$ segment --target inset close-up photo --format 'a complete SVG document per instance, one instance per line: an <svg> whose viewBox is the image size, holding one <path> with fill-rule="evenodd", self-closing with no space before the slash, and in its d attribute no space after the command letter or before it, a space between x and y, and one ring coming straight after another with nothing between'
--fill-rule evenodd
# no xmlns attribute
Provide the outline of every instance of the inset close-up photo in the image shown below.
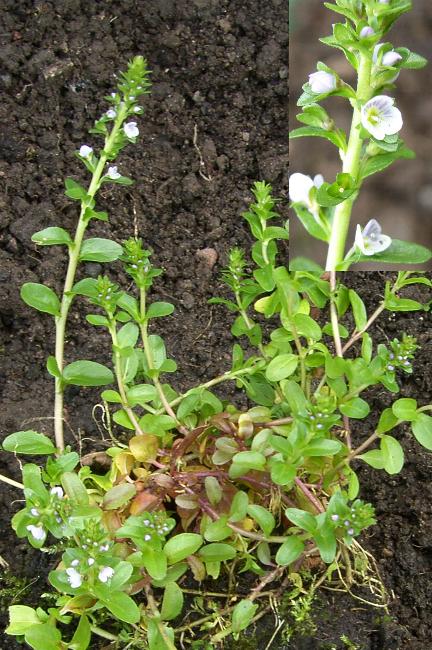
<svg viewBox="0 0 432 650"><path fill-rule="evenodd" d="M290 1L290 163L289 196L291 202L290 233L290 270L393 270L413 268L425 270L432 268L432 132L430 116L432 109L432 67L428 64L432 54L431 40L432 8L428 1L384 0L321 2L317 0Z"/></svg>

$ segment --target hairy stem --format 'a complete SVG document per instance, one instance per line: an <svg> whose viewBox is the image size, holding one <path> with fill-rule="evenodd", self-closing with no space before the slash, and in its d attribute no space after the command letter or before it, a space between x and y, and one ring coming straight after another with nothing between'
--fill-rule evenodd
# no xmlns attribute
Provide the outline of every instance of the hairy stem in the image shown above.
<svg viewBox="0 0 432 650"><path fill-rule="evenodd" d="M358 83L350 134L343 164L343 172L350 174L357 183L363 139L361 137L361 105L368 101L372 95L372 91L370 82L372 65L372 58L370 54L361 52L358 71ZM336 206L333 219L326 266L326 270L333 271L343 261L346 241L349 227L352 208L355 198L355 194Z"/></svg>

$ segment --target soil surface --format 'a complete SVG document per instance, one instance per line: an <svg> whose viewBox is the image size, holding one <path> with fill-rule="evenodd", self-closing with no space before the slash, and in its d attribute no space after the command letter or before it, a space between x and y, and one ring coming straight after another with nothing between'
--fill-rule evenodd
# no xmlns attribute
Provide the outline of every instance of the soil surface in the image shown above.
<svg viewBox="0 0 432 650"><path fill-rule="evenodd" d="M432 223L431 219L432 201L432 124L430 118L432 110L432 66L430 63L422 70L402 70L396 84L396 89L389 94L395 98L403 116L404 124L401 136L416 155L415 160L399 160L390 167L366 180L354 207L349 241L353 241L356 223L365 225L369 219L375 218L381 223L384 233L396 238L432 247ZM318 39L332 34L332 23L343 21L343 17L326 8L321 0L290 0L290 105L289 118L291 130L303 125L294 118L300 111L296 103L309 74L315 71L317 62L321 61L335 70L349 84L356 85L355 73L341 51L321 43ZM396 47L406 47L432 61L432 5L430 0L415 0L412 10L397 21L385 39ZM298 172L313 176L320 173L331 183L342 166L336 147L327 141L313 137L290 140L290 153L291 173ZM325 260L326 246L308 236L292 211L291 228L291 255L306 255L318 262ZM339 127L348 132L352 113L346 99L335 97L325 101L323 105ZM362 265L360 270L377 270L377 265ZM432 261L420 268L432 270ZM391 266L385 265L384 270L392 270Z"/></svg>
<svg viewBox="0 0 432 650"><path fill-rule="evenodd" d="M250 187L257 178L272 182L277 197L287 191L286 104L286 3L273 0L264 9L252 0L158 0L154 2L29 2L4 0L0 21L1 150L0 175L0 320L1 329L0 382L1 396L0 437L28 427L51 434L52 383L45 370L45 359L54 349L51 317L32 311L19 299L19 288L24 281L45 282L60 292L65 263L61 249L38 249L30 241L31 233L53 224L73 230L77 206L63 196L64 176L85 179L72 152L84 143L98 146L86 130L107 107L102 97L112 90L113 76L134 54L145 54L153 71L153 94L145 99L146 115L140 122L140 143L124 151L118 163L121 170L137 180L132 188L105 189L97 204L110 213L110 223L92 225L92 233L122 240L138 231L165 273L156 284L151 298L174 302L175 316L160 321L157 332L164 336L169 354L177 360L180 371L173 384L182 390L225 371L230 366L230 316L222 307L208 306L207 299L224 291L218 278L230 246L250 246L250 235L240 216L250 200ZM346 647L340 637L344 635L364 650L423 650L432 647L427 615L431 596L430 457L401 430L400 437L407 452L407 463L401 475L393 478L361 468L362 496L376 504L380 521L363 544L374 553L392 599L390 623L382 618L382 612L345 596L323 591L316 613L318 632L291 640L289 648L321 650ZM35 551L12 535L9 517L21 507L19 490L0 486L2 536L0 552L13 574L28 581L24 589L4 575L1 587L2 624L6 622L5 608L11 601L46 606L40 595L47 589L46 575L55 562L51 556ZM399 314L382 320L374 331L381 342L405 330L415 334L422 345L414 375L403 379L402 395L418 397L421 404L431 401L431 327L426 315ZM101 422L91 411L99 399L99 390L75 388L67 393L68 442L82 450L101 447ZM89 307L82 301L71 314L67 347L68 361L83 357L106 362L109 343L84 321ZM371 310L381 296L386 274L350 274L345 281L362 293ZM274 630L273 616L259 627L253 648L265 648ZM19 480L20 474L17 462L3 453L0 472ZM378 413L389 403L389 395L379 392L372 396ZM99 265L88 263L81 273L94 276L103 271ZM209 247L217 253L217 263L212 267L203 251ZM0 639L0 650L18 647L9 636ZM116 264L109 269L115 281L126 282ZM270 647L285 650L289 644L277 636ZM234 388L225 386L223 396L238 400Z"/></svg>

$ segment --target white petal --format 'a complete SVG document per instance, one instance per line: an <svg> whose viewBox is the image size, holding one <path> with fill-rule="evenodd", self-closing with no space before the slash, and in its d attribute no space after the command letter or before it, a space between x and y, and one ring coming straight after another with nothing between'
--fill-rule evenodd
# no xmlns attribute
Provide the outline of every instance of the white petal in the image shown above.
<svg viewBox="0 0 432 650"><path fill-rule="evenodd" d="M295 173L290 176L289 183L289 196L292 202L296 203L300 202L308 205L309 201L309 195L310 191L314 185L313 180L309 176L299 173Z"/></svg>
<svg viewBox="0 0 432 650"><path fill-rule="evenodd" d="M376 241L372 242L371 242L370 246L373 251L373 253L369 253L369 255L382 252L388 248L389 248L392 242L392 241L391 237L382 234L378 237Z"/></svg>
<svg viewBox="0 0 432 650"><path fill-rule="evenodd" d="M390 51L386 53L385 53L382 59L382 64L385 66L392 66L403 58L402 57L401 55L394 51Z"/></svg>
<svg viewBox="0 0 432 650"><path fill-rule="evenodd" d="M356 228L355 240L355 244L357 247L363 254L367 255L363 238L361 226L358 224Z"/></svg>
<svg viewBox="0 0 432 650"><path fill-rule="evenodd" d="M363 237L369 237L372 235L379 235L382 233L382 229L380 225L377 220L373 219L367 223L362 232Z"/></svg>
<svg viewBox="0 0 432 650"><path fill-rule="evenodd" d="M50 493L53 495L55 495L59 498L63 498L64 493L62 488L60 487L53 487L52 489L51 487Z"/></svg>
<svg viewBox="0 0 432 650"><path fill-rule="evenodd" d="M100 581L105 583L106 582L114 575L114 569L110 567L103 567L99 572L98 577Z"/></svg>
<svg viewBox="0 0 432 650"><path fill-rule="evenodd" d="M325 71L318 71L309 75L309 83L311 87L312 92L318 94L322 94L331 92L336 89L337 83L336 77L332 74Z"/></svg>
<svg viewBox="0 0 432 650"><path fill-rule="evenodd" d="M324 182L324 177L320 174L318 174L314 177L313 182L315 186L315 187L320 188Z"/></svg>

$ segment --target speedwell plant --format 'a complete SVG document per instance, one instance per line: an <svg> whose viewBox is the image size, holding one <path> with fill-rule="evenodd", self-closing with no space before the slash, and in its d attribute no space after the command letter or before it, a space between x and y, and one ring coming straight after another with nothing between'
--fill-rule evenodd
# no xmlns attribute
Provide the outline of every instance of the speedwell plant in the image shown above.
<svg viewBox="0 0 432 650"><path fill-rule="evenodd" d="M91 176L88 189L67 178L65 195L81 204L75 237L56 225L32 236L39 245L64 245L70 260L62 295L41 284L24 284L21 294L26 303L51 316L56 329L56 354L47 359L47 369L55 381L55 442L38 431L17 431L6 438L2 447L10 453L48 457L43 465L31 461L22 466L22 484L5 477L1 479L23 490L26 505L11 519L16 535L55 557L48 579L53 590L48 607L12 604L7 632L36 650L82 650L97 646L99 636L113 646L171 650L193 643L198 632L202 648L216 648L228 635L238 636L279 602L289 586L303 594L302 578L314 568L317 575L314 588L337 572L348 588L359 579L356 559L362 551L357 537L375 521L374 507L361 499L356 467L362 462L393 475L402 469L405 454L398 440L399 425L408 422L414 437L428 449L432 449L432 407L418 404L415 399L395 399L393 405L372 418L364 391L378 385L397 395L399 376L413 372L417 341L403 334L389 342L374 343L368 330L381 313L429 309L426 305L402 296L405 287L418 283L431 287L430 280L404 272L386 285L383 297L373 313L368 313L360 296L330 274L328 279L306 271L289 272L277 251L289 234L279 223L270 186L260 181L253 186L254 200L245 215L254 239L250 257L235 247L222 274L231 296L211 299L233 313L232 334L239 339L232 348L232 363L225 373L181 394L166 379L177 368L157 330L157 319L170 316L174 309L171 303L152 301L152 283L162 272L152 264L151 253L137 237L122 243L84 236L92 219L108 219L95 205L96 193L104 183L131 183L113 163L125 145L135 142L139 132L137 99L150 88L145 60L137 56L121 76L117 91L107 98L111 106L90 132L105 139L101 149L83 143L76 154ZM114 421L108 449L82 457L63 442L63 397L69 386L102 386L107 421ZM86 320L113 343L109 367L87 359L64 363L63 352L68 311L77 295L86 297L91 308ZM127 291L105 274L96 279L74 277L80 261L120 262L130 279ZM220 398L213 388L230 380L250 399L246 410ZM250 592L237 577L246 570L257 576ZM354 444L350 421L362 422Z"/></svg>
<svg viewBox="0 0 432 650"><path fill-rule="evenodd" d="M348 270L353 263L364 262L403 264L421 264L432 258L432 252L423 246L390 238L390 234L383 234L378 220L372 217L364 226L357 224L354 242L347 247L347 239L353 205L366 178L386 168L400 158L414 158L414 152L406 147L400 135L403 125L403 117L394 97L395 83L402 69L419 69L426 65L426 59L404 47L394 47L386 35L397 19L412 8L412 0L335 0L335 4L323 2L329 9L345 17L346 21L333 24L333 34L320 40L327 45L341 50L357 75L357 88L345 82L333 69L321 62L317 63L317 71L310 75L297 104L303 109L296 119L306 125L291 131L290 138L323 137L337 147L342 163L342 169L335 180L326 179L320 174L311 177L302 173L291 174L289 193L293 208L306 231L313 237L328 244L326 267L327 271ZM352 109L352 121L349 135L337 126L320 102L334 96L346 98ZM291 269L317 269L313 262L301 258L292 261Z"/></svg>

